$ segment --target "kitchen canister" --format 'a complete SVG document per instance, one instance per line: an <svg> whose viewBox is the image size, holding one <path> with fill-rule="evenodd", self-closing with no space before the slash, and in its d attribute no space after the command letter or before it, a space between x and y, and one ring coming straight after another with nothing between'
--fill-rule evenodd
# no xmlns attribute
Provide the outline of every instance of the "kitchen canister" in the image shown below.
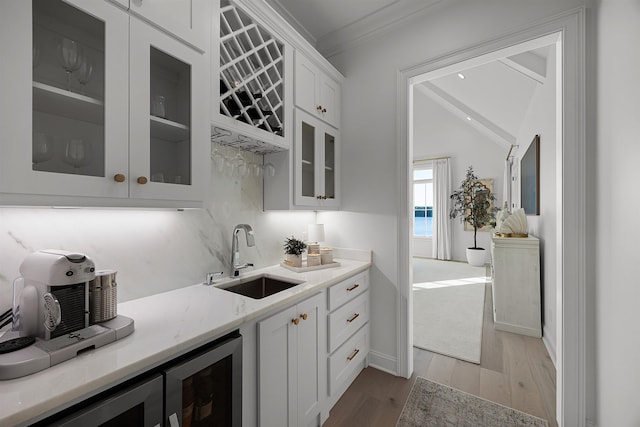
<svg viewBox="0 0 640 427"><path fill-rule="evenodd" d="M113 270L101 270L96 272L95 279L89 282L90 323L93 324L109 320L117 316L117 288L116 277L117 271Z"/></svg>
<svg viewBox="0 0 640 427"><path fill-rule="evenodd" d="M320 248L321 264L329 264L333 263L333 255L332 248L326 247Z"/></svg>
<svg viewBox="0 0 640 427"><path fill-rule="evenodd" d="M309 243L307 247L307 250L308 254L320 254L320 245L317 243Z"/></svg>
<svg viewBox="0 0 640 427"><path fill-rule="evenodd" d="M321 256L318 252L318 254L308 254L307 257L307 266L311 267L312 266L317 266L321 265Z"/></svg>

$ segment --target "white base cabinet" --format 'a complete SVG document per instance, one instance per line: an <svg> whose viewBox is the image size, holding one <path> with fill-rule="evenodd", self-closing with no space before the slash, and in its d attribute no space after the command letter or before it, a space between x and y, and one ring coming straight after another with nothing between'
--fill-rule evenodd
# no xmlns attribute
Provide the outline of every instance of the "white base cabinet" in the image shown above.
<svg viewBox="0 0 640 427"><path fill-rule="evenodd" d="M370 306L369 275L368 270L329 287L327 300L329 313L327 317L328 327L328 341L327 354L328 376L329 380L327 393L328 397L323 414L323 422L328 418L330 410L363 369L368 365L368 356L370 343L369 310Z"/></svg>
<svg viewBox="0 0 640 427"><path fill-rule="evenodd" d="M326 328L325 293L323 292L282 311L258 323L258 387L259 391L258 414L258 422L261 427L278 426L320 426L320 417L326 393Z"/></svg>
<svg viewBox="0 0 640 427"><path fill-rule="evenodd" d="M494 312L494 323L496 329L537 337L542 337L541 312L540 266L539 241L536 237L518 238L512 238L492 237L492 273L493 283L492 288Z"/></svg>

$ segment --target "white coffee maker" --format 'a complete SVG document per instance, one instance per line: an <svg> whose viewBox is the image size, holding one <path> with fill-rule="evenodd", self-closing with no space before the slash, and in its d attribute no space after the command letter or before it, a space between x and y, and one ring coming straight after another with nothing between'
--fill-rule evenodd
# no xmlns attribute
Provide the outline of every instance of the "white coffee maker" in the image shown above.
<svg viewBox="0 0 640 427"><path fill-rule="evenodd" d="M89 327L89 282L95 278L95 266L93 261L84 254L58 250L41 250L27 256L19 268L21 276L14 281L13 314L13 330L18 331L20 336L32 336L47 340Z"/></svg>

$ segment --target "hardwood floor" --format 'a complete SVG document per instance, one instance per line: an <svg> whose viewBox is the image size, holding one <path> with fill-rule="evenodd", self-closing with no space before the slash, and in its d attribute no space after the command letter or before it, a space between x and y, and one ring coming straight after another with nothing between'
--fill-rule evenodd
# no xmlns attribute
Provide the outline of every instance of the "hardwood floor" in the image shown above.
<svg viewBox="0 0 640 427"><path fill-rule="evenodd" d="M541 339L494 330L492 311L491 288L489 283L485 290L485 304L481 364L477 365L420 349L414 348L414 373L410 379L399 378L370 367L362 372L330 412L330 417L322 427L344 426L355 427L391 427L395 426L416 377L420 376L547 420L550 427L558 427L555 418L555 368Z"/></svg>

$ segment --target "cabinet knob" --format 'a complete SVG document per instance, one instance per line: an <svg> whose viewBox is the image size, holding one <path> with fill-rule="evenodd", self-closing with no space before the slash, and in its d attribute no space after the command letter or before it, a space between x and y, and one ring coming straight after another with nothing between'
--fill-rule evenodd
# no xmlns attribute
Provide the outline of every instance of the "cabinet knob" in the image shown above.
<svg viewBox="0 0 640 427"><path fill-rule="evenodd" d="M114 175L114 180L119 183L121 183L125 181L126 179L125 175L119 173Z"/></svg>
<svg viewBox="0 0 640 427"><path fill-rule="evenodd" d="M298 318L294 318L293 320L292 318L292 322L294 325L298 325L299 324L299 320Z"/></svg>
<svg viewBox="0 0 640 427"><path fill-rule="evenodd" d="M308 316L307 313L304 313L299 316L304 320L307 320Z"/></svg>
<svg viewBox="0 0 640 427"><path fill-rule="evenodd" d="M319 105L315 108L320 112L322 112L323 108L321 105Z"/></svg>
<svg viewBox="0 0 640 427"><path fill-rule="evenodd" d="M137 183L143 185L147 183L148 181L148 179L146 177L142 176L137 178Z"/></svg>
<svg viewBox="0 0 640 427"><path fill-rule="evenodd" d="M352 291L359 287L359 284L357 283L355 283L354 286L351 287L346 289L348 293Z"/></svg>
<svg viewBox="0 0 640 427"><path fill-rule="evenodd" d="M347 319L348 324L349 323L353 323L352 322L359 317L359 313L355 313L351 318Z"/></svg>

